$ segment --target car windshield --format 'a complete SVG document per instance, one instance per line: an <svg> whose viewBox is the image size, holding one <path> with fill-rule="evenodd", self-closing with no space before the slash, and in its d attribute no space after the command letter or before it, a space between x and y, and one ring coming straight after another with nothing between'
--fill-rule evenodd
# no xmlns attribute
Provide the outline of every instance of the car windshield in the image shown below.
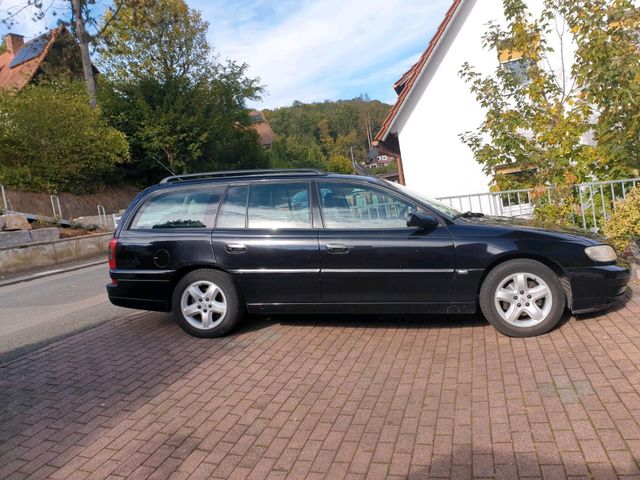
<svg viewBox="0 0 640 480"><path fill-rule="evenodd" d="M403 185L397 183L393 183L386 180L382 180L388 184L409 196L413 197L431 208L444 215L450 217L460 214L459 211L451 207L429 197L415 191Z"/></svg>

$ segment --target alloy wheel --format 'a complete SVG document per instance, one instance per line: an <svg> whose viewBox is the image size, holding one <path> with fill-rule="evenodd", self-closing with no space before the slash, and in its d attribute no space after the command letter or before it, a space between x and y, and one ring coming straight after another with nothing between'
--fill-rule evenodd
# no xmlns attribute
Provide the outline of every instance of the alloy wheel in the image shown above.
<svg viewBox="0 0 640 480"><path fill-rule="evenodd" d="M551 289L545 281L535 274L520 272L509 275L499 282L494 294L494 303L497 311L503 320L516 327L531 327L537 325L545 320L552 308L553 300Z"/></svg>
<svg viewBox="0 0 640 480"><path fill-rule="evenodd" d="M188 323L195 328L202 330L209 330L219 325L224 319L227 313L227 300L221 288L213 282L202 280L190 284L183 292L181 298L180 306L183 316Z"/></svg>

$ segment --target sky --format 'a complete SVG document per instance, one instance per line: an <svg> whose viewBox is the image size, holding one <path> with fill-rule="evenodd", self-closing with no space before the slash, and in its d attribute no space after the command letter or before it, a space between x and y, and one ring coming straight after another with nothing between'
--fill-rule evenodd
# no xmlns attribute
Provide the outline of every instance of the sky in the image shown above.
<svg viewBox="0 0 640 480"><path fill-rule="evenodd" d="M231 59L249 64L249 75L260 77L268 92L252 107L271 108L290 105L295 100L304 102L346 99L364 94L391 104L396 98L391 85L416 61L427 45L452 0L187 0L190 6L201 11L203 16L210 24L209 39L221 59ZM11 31L30 37L55 24L56 18L50 13L45 21L33 22L28 11L16 19ZM6 16L6 12L26 0L0 0L0 19ZM7 27L0 24L0 34L6 33Z"/></svg>

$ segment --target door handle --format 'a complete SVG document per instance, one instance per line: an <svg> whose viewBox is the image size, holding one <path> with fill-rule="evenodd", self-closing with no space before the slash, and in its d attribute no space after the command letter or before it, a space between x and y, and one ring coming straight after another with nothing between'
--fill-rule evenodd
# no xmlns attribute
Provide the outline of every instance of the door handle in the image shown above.
<svg viewBox="0 0 640 480"><path fill-rule="evenodd" d="M248 250L247 249L246 245L238 243L230 243L225 245L225 249L228 253L233 254L240 254L244 253Z"/></svg>
<svg viewBox="0 0 640 480"><path fill-rule="evenodd" d="M331 244L326 244L326 249L328 253L335 254L345 254L349 252L350 248L347 246L343 244L333 243L329 243Z"/></svg>

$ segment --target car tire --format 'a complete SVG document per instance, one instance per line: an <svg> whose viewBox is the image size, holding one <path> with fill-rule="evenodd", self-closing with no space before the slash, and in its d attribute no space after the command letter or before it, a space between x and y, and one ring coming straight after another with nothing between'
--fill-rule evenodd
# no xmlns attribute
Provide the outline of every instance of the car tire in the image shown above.
<svg viewBox="0 0 640 480"><path fill-rule="evenodd" d="M479 298L480 307L486 319L500 332L510 337L530 337L546 333L558 324L565 310L566 298L559 278L551 269L538 261L527 259L515 259L499 264L488 273L481 286Z"/></svg>
<svg viewBox="0 0 640 480"><path fill-rule="evenodd" d="M194 336L207 338L220 337L227 334L235 328L242 317L244 309L232 278L224 272L206 269L201 269L190 272L177 282L172 295L172 311L175 321L187 332Z"/></svg>

